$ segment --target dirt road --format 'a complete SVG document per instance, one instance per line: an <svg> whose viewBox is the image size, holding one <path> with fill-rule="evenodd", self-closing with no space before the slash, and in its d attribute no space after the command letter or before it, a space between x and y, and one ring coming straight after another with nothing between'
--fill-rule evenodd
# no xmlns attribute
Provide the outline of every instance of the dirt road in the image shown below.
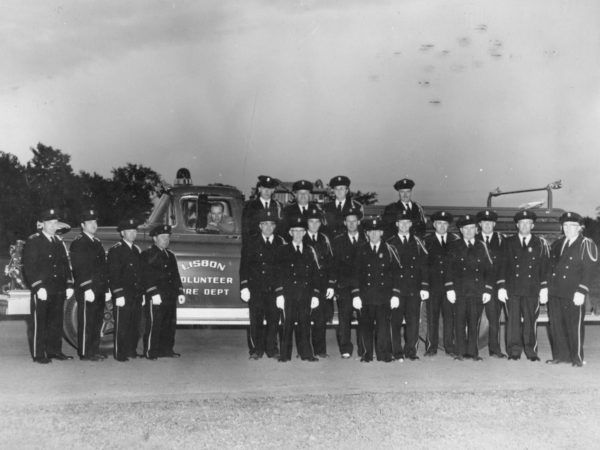
<svg viewBox="0 0 600 450"><path fill-rule="evenodd" d="M597 447L597 424L600 417L600 325L587 326L585 367L577 369L567 365L551 366L522 359L516 362L486 358L483 362L455 361L443 356L411 362L361 364L358 360L342 360L336 350L334 330L328 330L330 357L313 364L299 360L284 364L271 360L249 361L242 329L177 329L177 350L184 354L181 359L139 360L121 364L111 359L102 362L56 361L47 366L34 365L28 357L24 321L0 321L0 416L2 420L1 448L138 448L361 448L410 446L416 448L538 448ZM545 328L539 328L540 354L543 360L550 357ZM74 350L65 346L65 351L75 355Z"/></svg>

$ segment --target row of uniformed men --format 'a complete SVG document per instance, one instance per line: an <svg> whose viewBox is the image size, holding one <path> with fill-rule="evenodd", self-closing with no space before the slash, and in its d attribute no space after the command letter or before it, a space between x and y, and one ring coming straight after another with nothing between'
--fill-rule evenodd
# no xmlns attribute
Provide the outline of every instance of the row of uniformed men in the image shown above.
<svg viewBox="0 0 600 450"><path fill-rule="evenodd" d="M540 304L548 304L552 352L550 363L570 362L575 366L583 365L583 307L597 259L597 248L591 240L582 236L582 218L576 213L565 213L560 219L565 235L550 247L544 239L532 234L536 218L533 211L519 211L514 218L518 233L506 238L493 230L498 216L489 208L474 216L462 216L457 222L462 237L447 232L454 217L444 210L431 216L435 232L421 239L425 221L422 208L411 200L413 181L405 179L395 183L401 200L386 207L382 218L362 222L365 234L358 232L363 208L348 196L350 180L342 175L329 181L337 197L322 210L310 201L310 183L301 180L292 187L298 202L283 208L271 197L276 183L272 177L260 176L258 184L259 198L247 203L244 212L245 235L240 272L242 300L249 303L250 316L249 345L250 357L257 360L264 354L288 362L292 352L292 335L295 329L299 357L311 361L327 356L325 337L326 324L333 314L333 298L337 299L339 322L337 337L342 358L350 358L353 352L350 331L354 313L358 316L357 344L361 361L372 361L375 341L377 359L384 361L416 359L421 302L426 301L428 323L425 356L437 354L440 313L443 318L443 345L446 353L460 360L468 358L480 361L477 346L479 324L484 308L490 324L488 349L492 357L506 358L500 347L499 330L501 310L507 309L507 351L509 359L518 360L523 352L530 361L537 361L536 323ZM281 314L283 321L280 349L277 348L277 331ZM290 236L291 242L274 233L279 226ZM405 340L402 344L402 322L406 324ZM396 231L388 236L391 225Z"/></svg>
<svg viewBox="0 0 600 450"><path fill-rule="evenodd" d="M95 235L97 228L97 211L87 210L81 216L81 234L74 239L70 246L70 264L65 244L56 233L59 219L57 210L51 209L42 213L39 218L41 229L27 239L23 255L23 268L26 281L31 290L31 313L33 321L32 355L35 362L47 365L52 359L63 360L73 359L62 351L63 310L65 300L74 294L78 307L78 353L81 360L97 361L106 357L100 352L100 339L104 318L105 300L111 296L114 300L114 359L123 361L140 356L153 360L159 357L176 357L181 356L173 350L176 320L176 303L184 296L175 256L168 248L171 229L168 225L155 226L150 232L155 244L142 252L135 243L138 223L135 219L124 220L117 226L122 238L106 254L100 241ZM143 311L147 317L143 340L144 355L138 355L136 351L140 337L140 326Z"/></svg>

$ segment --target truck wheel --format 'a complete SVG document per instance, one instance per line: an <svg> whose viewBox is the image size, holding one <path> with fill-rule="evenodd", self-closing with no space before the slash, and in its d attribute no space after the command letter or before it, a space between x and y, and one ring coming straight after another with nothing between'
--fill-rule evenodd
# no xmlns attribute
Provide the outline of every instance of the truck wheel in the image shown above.
<svg viewBox="0 0 600 450"><path fill-rule="evenodd" d="M74 296L73 296L65 301L64 312L64 317L63 332L66 339L74 348L78 348L77 337L78 324L77 315L78 306ZM102 324L100 342L100 350L104 352L108 352L112 351L113 345L113 337L114 323L112 311L112 301L107 301L105 305L104 314L104 319Z"/></svg>

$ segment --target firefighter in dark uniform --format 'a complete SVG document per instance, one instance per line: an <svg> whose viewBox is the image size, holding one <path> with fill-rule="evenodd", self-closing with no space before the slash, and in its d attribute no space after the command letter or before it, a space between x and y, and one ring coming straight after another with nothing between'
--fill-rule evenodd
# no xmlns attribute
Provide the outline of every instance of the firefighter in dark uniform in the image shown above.
<svg viewBox="0 0 600 450"><path fill-rule="evenodd" d="M347 210L345 213L345 222L346 232L335 237L333 241L333 253L334 257L332 278L335 280L335 290L337 298L338 314L338 318L337 339L341 357L348 360L352 355L353 351L353 345L351 339L351 325L355 311L352 305L351 282L354 275L354 263L357 249L361 244L365 244L368 241L364 234L358 231L359 222L362 218L362 210ZM357 328L357 343L359 340L359 333ZM360 352L358 356L363 356Z"/></svg>
<svg viewBox="0 0 600 450"><path fill-rule="evenodd" d="M258 195L255 199L247 201L244 205L242 213L242 233L243 243L251 235L260 234L259 223L259 216L263 210L270 211L272 216L278 221L282 218L283 205L273 197L273 193L280 181L270 176L260 175L258 178L257 187Z"/></svg>
<svg viewBox="0 0 600 450"><path fill-rule="evenodd" d="M418 360L417 351L419 336L419 326L421 306L421 302L429 299L428 255L423 243L417 236L411 236L410 231L412 220L409 211L403 209L399 213L396 223L398 233L386 242L395 248L400 260L399 283L400 292L398 308L392 309L391 314L391 324L392 354L394 359L402 361L406 357L411 360ZM402 344L402 333L403 321L405 323L404 348Z"/></svg>
<svg viewBox="0 0 600 450"><path fill-rule="evenodd" d="M478 361L482 359L478 354L477 342L479 326L484 304L490 301L493 290L493 269L491 257L484 243L476 239L476 217L472 215L464 215L457 223L463 238L452 243L449 248L449 261L445 286L448 301L455 304L455 334L457 355L454 359L461 360L468 358Z"/></svg>
<svg viewBox="0 0 600 450"><path fill-rule="evenodd" d="M415 185L414 181L406 178L398 181L394 184L394 189L399 193L399 200L386 206L382 216L385 227L385 238L388 238L397 233L396 220L400 211L407 210L409 213L413 223L411 233L415 234L420 237L424 236L426 228L426 218L422 206L412 200L412 191Z"/></svg>
<svg viewBox="0 0 600 450"><path fill-rule="evenodd" d="M498 298L498 289L499 285L498 281L502 278L501 274L505 256L505 241L504 236L494 230L498 217L497 213L489 208L478 212L476 216L480 232L476 238L484 242L492 259L494 270L494 289L492 293L492 299L484 305L485 313L489 323L488 342L489 355L498 358L506 358L506 354L501 351L500 340L500 318L506 302Z"/></svg>
<svg viewBox="0 0 600 450"><path fill-rule="evenodd" d="M452 214L446 211L437 211L430 217L435 231L427 236L424 240L428 255L428 265L430 297L426 304L427 310L427 334L425 344L426 349L425 356L433 356L437 354L439 338L439 318L441 313L443 320L443 343L446 354L452 357L456 356L456 351L454 335L454 325L455 307L446 297L445 281L448 264L448 246L459 238L455 233L448 233L448 229L453 220Z"/></svg>
<svg viewBox="0 0 600 450"><path fill-rule="evenodd" d="M376 351L377 361L392 362L390 339L390 310L398 308L400 301L399 277L400 263L395 248L382 241L384 223L379 218L364 220L363 225L370 242L361 244L357 250L352 281L353 307L359 311L359 322L360 332L359 353L362 353L361 362L369 362L373 360L373 341L375 332Z"/></svg>
<svg viewBox="0 0 600 450"><path fill-rule="evenodd" d="M279 353L277 342L279 315L275 302L276 266L276 257L278 249L286 243L282 237L274 235L277 223L277 217L273 212L265 209L258 214L260 234L250 235L242 249L240 268L240 298L249 305L250 324L248 338L250 359L260 359L266 351L268 358L279 358Z"/></svg>
<svg viewBox="0 0 600 450"><path fill-rule="evenodd" d="M155 225L149 233L155 243L141 254L142 270L142 277L146 302L146 328L144 338L144 352L146 357L152 361L160 357L181 357L174 350L177 302L185 302L182 284L175 255L168 248L170 242L171 226L167 225Z"/></svg>
<svg viewBox="0 0 600 450"><path fill-rule="evenodd" d="M113 309L113 315L115 324L114 335L114 358L118 361L126 361L130 358L136 358L141 325L143 296L141 265L141 250L134 242L137 236L138 220L130 218L121 221L117 228L121 235L121 240L112 246L109 250L107 259L109 271L110 287L114 304Z"/></svg>
<svg viewBox="0 0 600 450"><path fill-rule="evenodd" d="M351 210L360 212L361 218L363 214L363 207L358 201L353 200L349 192L350 180L347 176L339 175L332 178L329 182L329 186L333 191L335 198L324 205L323 209L324 215L324 227L321 231L329 235L330 239L334 239L338 235L346 232L345 219L347 212Z"/></svg>
<svg viewBox="0 0 600 450"><path fill-rule="evenodd" d="M319 271L318 258L314 249L310 246L305 245L303 241L307 225L305 220L298 217L288 230L292 240L278 249L276 261L277 269L276 305L282 311L283 321L279 362L286 362L291 359L292 351L292 338L295 331L297 351L302 360L314 362L319 360L314 355L311 343L310 332L310 316L311 310L319 306Z"/></svg>
<svg viewBox="0 0 600 450"><path fill-rule="evenodd" d="M554 242L551 248L551 258L552 266L549 283L549 296L548 309L552 355L552 359L546 362L553 364L571 362L574 367L581 367L584 363L583 347L584 335L584 318L585 312L584 305L585 299L589 294L598 258L598 250L594 242L590 239L582 236L582 217L574 212L566 212L559 218L565 236Z"/></svg>
<svg viewBox="0 0 600 450"><path fill-rule="evenodd" d="M25 279L31 291L31 313L33 324L32 350L33 360L38 363L45 364L51 362L51 359L64 360L72 359L71 355L65 355L62 351L63 311L65 299L73 296L73 279L66 248L63 241L56 235L59 217L56 209L50 209L43 212L39 217L42 227L37 233L30 236L26 242L23 253L23 264Z"/></svg>
<svg viewBox="0 0 600 450"><path fill-rule="evenodd" d="M97 212L91 208L82 214L80 222L82 233L74 239L70 247L70 253L75 286L75 296L78 308L77 312L78 328L78 351L80 359L96 361L105 357L100 352L100 340L101 330L104 319L104 312L105 302L108 285L108 274L105 251L99 239L94 236L97 230Z"/></svg>
<svg viewBox="0 0 600 450"><path fill-rule="evenodd" d="M320 212L321 208L317 204L311 200L311 195L313 188L313 184L306 180L298 180L292 186L292 190L294 194L295 201L285 206L282 215L282 228L281 232L282 236L287 237L291 224L297 223L298 219L302 219L306 222L308 218L308 214L309 210L317 208Z"/></svg>
<svg viewBox="0 0 600 450"><path fill-rule="evenodd" d="M319 306L311 310L311 340L314 352L316 356L324 358L328 357L326 342L326 332L327 322L331 322L334 310L333 306L334 288L335 282L332 278L332 274L333 254L331 242L328 236L320 232L322 217L322 212L315 208L311 208L308 213L307 220L307 232L304 236L303 243L308 246L312 246L316 253L319 265Z"/></svg>
<svg viewBox="0 0 600 450"><path fill-rule="evenodd" d="M522 210L516 213L514 218L518 231L516 235L508 237L505 241L505 256L498 284L498 297L501 301L506 302L508 313L506 333L507 351L509 360L519 360L523 351L528 359L535 362L540 360L537 353L537 334L536 330L540 301L546 302L548 298L549 252L548 243L542 237L534 236L531 232L535 225L536 215L533 211Z"/></svg>

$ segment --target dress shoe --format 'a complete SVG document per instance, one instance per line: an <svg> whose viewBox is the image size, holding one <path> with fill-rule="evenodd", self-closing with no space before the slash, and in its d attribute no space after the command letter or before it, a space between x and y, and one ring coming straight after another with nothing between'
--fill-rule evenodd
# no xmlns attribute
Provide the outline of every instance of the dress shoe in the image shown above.
<svg viewBox="0 0 600 450"><path fill-rule="evenodd" d="M273 359L278 359L280 355L279 352L275 352L277 353L268 354L267 352L267 357Z"/></svg>
<svg viewBox="0 0 600 450"><path fill-rule="evenodd" d="M252 360L257 360L261 358L258 356L260 355L252 353L254 354L250 354L249 359Z"/></svg>
<svg viewBox="0 0 600 450"><path fill-rule="evenodd" d="M404 361L405 358L404 355L394 355L393 358L394 360L399 361Z"/></svg>
<svg viewBox="0 0 600 450"><path fill-rule="evenodd" d="M477 355L478 356L474 356L472 357L473 361L482 361L483 359L483 358Z"/></svg>
<svg viewBox="0 0 600 450"><path fill-rule="evenodd" d="M540 361L540 358L537 356L530 356L532 357L528 357L528 360L533 362Z"/></svg>
<svg viewBox="0 0 600 450"><path fill-rule="evenodd" d="M52 362L50 358L46 357L37 357L32 360L35 362L41 364L48 364Z"/></svg>
<svg viewBox="0 0 600 450"><path fill-rule="evenodd" d="M470 359L474 358L470 355L468 354L464 354L466 355L463 355L463 358L467 360Z"/></svg>
<svg viewBox="0 0 600 450"><path fill-rule="evenodd" d="M127 357L116 357L114 358L116 361L123 362L129 361L129 358Z"/></svg>
<svg viewBox="0 0 600 450"><path fill-rule="evenodd" d="M456 355L455 357L454 355L454 360L461 361L465 360L464 359L464 357L460 355Z"/></svg>
<svg viewBox="0 0 600 450"><path fill-rule="evenodd" d="M360 360L360 362L363 362L368 363L372 361L372 358L368 358L363 356Z"/></svg>
<svg viewBox="0 0 600 450"><path fill-rule="evenodd" d="M546 364L550 364L554 365L562 363L563 361L556 359L550 359L545 361Z"/></svg>
<svg viewBox="0 0 600 450"><path fill-rule="evenodd" d="M340 356L344 359L349 359L351 356L351 354L349 353L344 353Z"/></svg>
<svg viewBox="0 0 600 450"><path fill-rule="evenodd" d="M155 356L147 356L146 359L153 361L157 360L159 358Z"/></svg>
<svg viewBox="0 0 600 450"><path fill-rule="evenodd" d="M182 357L181 356L181 354L176 352L170 352L165 355L165 357L178 358Z"/></svg>
<svg viewBox="0 0 600 450"><path fill-rule="evenodd" d="M432 357L436 355L437 353L438 352L434 351L429 350L425 352L424 356L427 357Z"/></svg>
<svg viewBox="0 0 600 450"><path fill-rule="evenodd" d="M104 354L100 353L95 353L94 355L98 360L102 360L106 359L106 356ZM133 357L135 357L134 355Z"/></svg>
<svg viewBox="0 0 600 450"><path fill-rule="evenodd" d="M320 360L314 356L308 356L310 357L300 358L304 361L312 362L316 362Z"/></svg>
<svg viewBox="0 0 600 450"><path fill-rule="evenodd" d="M502 359L507 358L507 355L503 353L490 353L490 356L495 358Z"/></svg>
<svg viewBox="0 0 600 450"><path fill-rule="evenodd" d="M583 365L584 364L580 361L576 362L573 362L572 365L574 367L582 367Z"/></svg>
<svg viewBox="0 0 600 450"><path fill-rule="evenodd" d="M320 353L316 355L320 358L327 358L330 356L326 353Z"/></svg>
<svg viewBox="0 0 600 450"><path fill-rule="evenodd" d="M391 357L386 357L379 360L386 363L389 363L393 361L393 358Z"/></svg>
<svg viewBox="0 0 600 450"><path fill-rule="evenodd" d="M278 362L282 362L281 363L285 362L289 362L290 360L289 358L279 357L278 360Z"/></svg>
<svg viewBox="0 0 600 450"><path fill-rule="evenodd" d="M80 360L85 361L98 361L101 359L96 356L97 355L92 355L90 356L80 356Z"/></svg>
<svg viewBox="0 0 600 450"><path fill-rule="evenodd" d="M73 358L72 356L64 354L65 353L59 353L55 354L50 354L47 356L51 359L55 359L64 361L65 360L72 360Z"/></svg>
<svg viewBox="0 0 600 450"><path fill-rule="evenodd" d="M508 360L520 360L520 355L510 355L509 357L508 355Z"/></svg>
<svg viewBox="0 0 600 450"><path fill-rule="evenodd" d="M420 359L419 357L415 355L410 355L412 356L408 356L408 359L412 361L418 360Z"/></svg>

